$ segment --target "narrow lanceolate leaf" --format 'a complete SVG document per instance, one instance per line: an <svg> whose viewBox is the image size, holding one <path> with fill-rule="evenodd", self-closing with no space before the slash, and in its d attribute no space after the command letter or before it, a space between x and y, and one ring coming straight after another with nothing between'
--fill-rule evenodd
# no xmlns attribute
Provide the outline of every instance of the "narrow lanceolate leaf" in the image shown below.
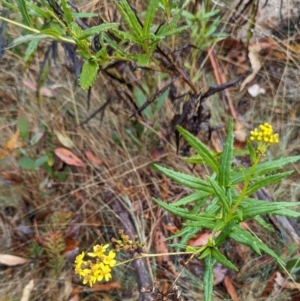
<svg viewBox="0 0 300 301"><path fill-rule="evenodd" d="M175 171L168 169L158 165L155 165L156 168L163 173L168 177L185 186L194 189L196 189L214 194L214 190L212 188L210 184L203 180L194 176L189 175Z"/></svg>
<svg viewBox="0 0 300 301"><path fill-rule="evenodd" d="M259 254L261 254L260 250L261 251L263 251L267 254L273 257L280 265L284 265L285 264L283 260L272 250L265 244L258 239L249 232L243 229L238 225L236 225L232 230L229 236L234 240L238 242L248 246L253 249L253 250Z"/></svg>
<svg viewBox="0 0 300 301"><path fill-rule="evenodd" d="M87 89L91 86L92 86L96 78L99 67L98 63L94 61L88 60L83 64L81 75L80 73L80 84L83 89Z"/></svg>
<svg viewBox="0 0 300 301"><path fill-rule="evenodd" d="M203 203L207 200L206 199L210 194L211 193L201 191L197 191L193 193L171 204L174 206L184 206L192 202L197 202L197 206L202 206L198 203Z"/></svg>
<svg viewBox="0 0 300 301"><path fill-rule="evenodd" d="M269 185L275 184L280 182L280 181L293 173L294 172L293 170L287 172L275 174L276 175L267 176L263 179L259 179L258 181L250 185L247 190L246 195L250 195L254 193L260 189Z"/></svg>
<svg viewBox="0 0 300 301"><path fill-rule="evenodd" d="M213 270L216 263L216 259L212 257L211 253L210 255L206 256L204 259L205 266L204 267L203 283L204 291L204 301L209 301L213 300L212 298L213 290L214 276L214 272Z"/></svg>
<svg viewBox="0 0 300 301"><path fill-rule="evenodd" d="M64 15L63 16L63 17L65 21L68 25L74 21L74 20L71 9L67 1L68 0L61 0L61 3Z"/></svg>
<svg viewBox="0 0 300 301"><path fill-rule="evenodd" d="M102 32L105 32L113 28L117 28L119 25L119 23L109 23L105 24L100 24L102 25L92 27L87 29L83 31L82 32L79 37L80 41L82 39L88 38L86 37L92 36L98 34Z"/></svg>
<svg viewBox="0 0 300 301"><path fill-rule="evenodd" d="M31 40L28 45L24 56L24 60L27 64L28 61L33 55L36 51L39 44L41 40L42 39L33 39L35 40Z"/></svg>
<svg viewBox="0 0 300 301"><path fill-rule="evenodd" d="M255 163L256 157L256 153L253 147L251 142L249 142L251 141L247 139L246 144L247 142L247 147L249 152L252 165L253 165L254 161Z"/></svg>
<svg viewBox="0 0 300 301"><path fill-rule="evenodd" d="M265 214L274 215L287 216L298 217L300 214L300 212L288 210L287 208L292 207L299 206L300 202L269 202L262 201L254 203L253 204L249 206L250 205L245 206L244 204L241 205L243 213L243 220L245 220L253 217L259 215Z"/></svg>
<svg viewBox="0 0 300 301"><path fill-rule="evenodd" d="M21 13L23 20L24 24L30 27L33 27L31 19L28 13L26 1L24 0L17 0L17 3L19 10Z"/></svg>
<svg viewBox="0 0 300 301"><path fill-rule="evenodd" d="M155 15L155 13L157 9L160 2L160 0L151 0L148 6L144 22L143 33L144 36L146 36L150 31L151 26Z"/></svg>
<svg viewBox="0 0 300 301"><path fill-rule="evenodd" d="M126 24L130 29L131 33L140 41L142 41L143 34L142 27L137 18L134 12L128 3L127 0L116 0L118 1L114 1L115 5L116 5L119 12L122 16Z"/></svg>
<svg viewBox="0 0 300 301"><path fill-rule="evenodd" d="M217 182L215 181L210 177L208 179L212 187L215 192L215 193L218 197L226 211L227 213L229 210L229 201L225 194L225 190L224 192L223 187L219 186Z"/></svg>
<svg viewBox="0 0 300 301"><path fill-rule="evenodd" d="M203 226L206 222L208 224L210 229L210 225L214 225L215 216L211 214L204 213L198 214L192 214L186 209L181 208L173 206L172 205L154 198L153 199L158 205L166 210L171 213L184 219L195 221L200 221L204 223Z"/></svg>
<svg viewBox="0 0 300 301"><path fill-rule="evenodd" d="M198 139L193 135L181 127L177 126L178 131L189 145L194 149L195 149L200 156L201 156L206 164L211 167L214 172L218 173L219 171L218 163L216 159L213 154L206 145L205 145Z"/></svg>
<svg viewBox="0 0 300 301"><path fill-rule="evenodd" d="M258 165L255 171L255 175L262 175L279 169L283 167L288 164L294 163L300 160L300 156L291 156L293 157L282 158L275 160L265 162ZM232 184L236 184L244 181L245 177L249 175L251 168L251 167L235 174L232 178Z"/></svg>
<svg viewBox="0 0 300 301"><path fill-rule="evenodd" d="M211 254L215 259L226 267L235 271L238 271L238 268L222 254L217 248L213 248L211 252Z"/></svg>
<svg viewBox="0 0 300 301"><path fill-rule="evenodd" d="M228 129L227 138L224 147L223 152L221 156L220 163L220 168L219 179L218 181L220 186L227 187L230 185L231 177L231 172L233 156L233 143L234 139L233 128L233 121L231 118L229 122Z"/></svg>

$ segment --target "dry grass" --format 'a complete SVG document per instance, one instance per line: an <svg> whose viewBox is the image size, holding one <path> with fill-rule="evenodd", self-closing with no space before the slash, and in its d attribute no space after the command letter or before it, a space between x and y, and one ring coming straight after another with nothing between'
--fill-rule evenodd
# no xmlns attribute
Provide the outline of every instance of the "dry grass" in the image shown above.
<svg viewBox="0 0 300 301"><path fill-rule="evenodd" d="M206 173L200 166L193 169L182 161L177 154L173 135L170 131L169 124L176 110L174 103L167 99L160 112L154 112L154 119L138 118L134 120L127 120L133 108L131 103L124 98L124 87L117 85L103 75L99 75L92 91L90 109L87 110L86 93L74 84L74 75L68 72L64 64L64 53L60 48L58 62L52 65L45 86L53 93L52 97L42 97L41 103L37 104L35 92L24 86L24 81L35 83L47 42L45 42L32 63L26 69L21 58L11 51L7 51L1 60L0 89L2 100L0 107L0 125L2 132L0 143L4 144L15 131L18 108L23 107L30 122L32 135L40 131L42 125L47 127L47 138L43 138L31 151L32 156L52 149L60 143L51 136L56 131L66 133L75 144L73 152L86 162L87 166L83 168L61 166L57 160L54 165L57 170L68 169L68 179L62 182L49 178L48 184L42 190L40 185L47 176L45 171L23 172L23 181L20 185L0 184L0 225L1 237L0 252L30 258L30 263L24 266L12 267L0 266L0 301L20 300L24 286L31 280L35 280L35 287L29 300L70 300L71 296L79 293L80 300L136 300L138 295L134 270L131 265L116 270L114 280L119 282L119 289L104 289L94 290L83 286L73 272L73 260L79 249L88 249L96 243L105 243L115 236L122 225L120 214L112 209L113 196L130 216L140 239L146 242L146 252L153 251L153 230L164 219L152 201L152 196L171 202L177 200L187 192L155 171L151 165L156 161L167 167L202 176ZM300 79L298 62L300 54L288 52L278 43L278 50L283 51L284 56L281 60L277 56L262 55L263 68L254 81L266 89L266 94L253 98L245 92L231 91L232 103L239 112L246 129L265 121L272 123L282 138L279 147L268 153L268 159L299 154L300 99L297 93ZM238 274L230 273L241 300L291 300L289 291L282 290L273 298L260 297L265 285L277 267L263 256L259 257L247 250L229 242L224 249L226 255L237 262L240 269ZM293 177L268 190L275 199L299 201L300 197L298 178L300 169L298 164ZM51 234L62 235L68 249L57 255L66 261L62 267L51 265L42 239ZM203 300L198 278L201 277L201 265L198 269L197 277L188 271L179 283L183 290L183 296L191 300ZM225 124L229 115L220 97L216 94L205 102L211 113L211 124L215 126ZM162 75L144 72L133 72L129 79L134 86L137 82L148 86L152 94L156 85L162 87L166 79ZM274 249L282 250L287 247L279 232L269 233L253 223L249 226L261 239ZM161 279L170 283L174 278L152 260L148 262L152 278L162 275ZM17 158L10 156L0 161L0 172L18 170ZM101 119L99 114L83 126L78 125L108 99L112 100ZM214 79L208 63L199 84L204 87L210 86ZM84 150L91 150L103 163L99 166L95 166L84 159ZM215 300L230 300L225 288L219 284L215 289ZM82 6L88 11L96 8L97 0ZM177 90L181 92L187 88L181 83L176 83ZM228 79L236 77L234 68L227 75ZM190 71L194 75L200 65L196 64ZM156 152L162 149L160 159L154 159ZM170 220L180 228L180 220ZM64 222L69 232L60 230ZM221 128L218 137L224 137L224 132ZM179 271L179 259L174 261ZM164 228L166 237L171 234Z"/></svg>

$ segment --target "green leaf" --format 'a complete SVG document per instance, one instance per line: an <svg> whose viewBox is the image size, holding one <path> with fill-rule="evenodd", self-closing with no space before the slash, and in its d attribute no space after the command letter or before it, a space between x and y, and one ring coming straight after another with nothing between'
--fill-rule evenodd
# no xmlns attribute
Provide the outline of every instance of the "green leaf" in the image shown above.
<svg viewBox="0 0 300 301"><path fill-rule="evenodd" d="M214 224L215 217L214 215L203 213L195 215L196 214L192 214L186 209L181 208L173 206L157 199L153 198L154 201L161 207L171 213L175 215L183 218L189 220L195 221L199 221L205 225L207 224L210 229L213 222Z"/></svg>
<svg viewBox="0 0 300 301"><path fill-rule="evenodd" d="M160 0L150 0L150 2L148 5L144 22L143 31L143 36L146 36L149 32L150 34L150 30L155 14L157 9L160 2Z"/></svg>
<svg viewBox="0 0 300 301"><path fill-rule="evenodd" d="M253 164L256 160L256 153L254 149L250 140L248 138L246 141L248 150L249 152L252 165L253 165Z"/></svg>
<svg viewBox="0 0 300 301"><path fill-rule="evenodd" d="M141 107L147 101L147 97L146 96L141 89L136 86L135 85L133 92L136 103L139 106L137 107ZM151 107L149 106L143 110L143 112L147 118L147 119L152 120L153 120L153 116Z"/></svg>
<svg viewBox="0 0 300 301"><path fill-rule="evenodd" d="M219 175L218 180L219 185L225 188L229 187L231 180L231 174L233 155L233 143L234 139L233 128L233 121L231 118L228 126L227 137L222 154L220 160L220 171Z"/></svg>
<svg viewBox="0 0 300 301"><path fill-rule="evenodd" d="M30 158L28 157L22 157L19 161L19 166L24 169L29 170L36 170L35 162Z"/></svg>
<svg viewBox="0 0 300 301"><path fill-rule="evenodd" d="M279 169L288 164L294 163L300 160L300 156L291 156L293 157L282 158L275 160L264 162L258 165L255 172L255 175L262 175ZM232 177L232 184L236 184L244 181L245 177L249 175L251 168L251 167L248 168L244 170L245 171L235 173Z"/></svg>
<svg viewBox="0 0 300 301"><path fill-rule="evenodd" d="M177 34L183 31L188 29L189 28L191 27L188 25L184 25L186 26L183 26L176 28L172 30L170 30L158 35L156 35L156 37L161 39L163 38L167 38L165 37L171 36L175 34Z"/></svg>
<svg viewBox="0 0 300 301"><path fill-rule="evenodd" d="M214 276L214 272L213 270L216 263L216 259L211 256L213 255L210 254L204 258L204 265L205 263L204 270L203 279L204 297L204 301L209 301L213 300L212 296L213 292Z"/></svg>
<svg viewBox="0 0 300 301"><path fill-rule="evenodd" d="M174 206L184 206L192 202L197 202L197 206L199 203L204 204L206 200L206 199L210 194L211 193L201 191L197 191L193 193L171 204Z"/></svg>
<svg viewBox="0 0 300 301"><path fill-rule="evenodd" d="M149 65L150 61L150 55L148 54L137 54L136 56L135 54L135 59L138 65L139 66L144 67ZM148 107L149 109L149 106Z"/></svg>
<svg viewBox="0 0 300 301"><path fill-rule="evenodd" d="M117 28L119 25L119 23L106 23L104 24L103 24L89 28L81 32L80 36L79 37L80 40L85 39L90 36L92 36L98 34L102 32L105 32L113 28Z"/></svg>
<svg viewBox="0 0 300 301"><path fill-rule="evenodd" d="M29 123L26 115L22 108L21 110L20 108L18 115L18 129L20 133L20 135L23 141L26 142L28 140L29 134Z"/></svg>
<svg viewBox="0 0 300 301"><path fill-rule="evenodd" d="M31 2L27 1L26 0L27 7L32 10L28 13L32 16L40 17L46 20L51 18L51 14L48 12L42 9L36 5Z"/></svg>
<svg viewBox="0 0 300 301"><path fill-rule="evenodd" d="M226 238L228 238L233 228L237 223L237 221L235 220L233 220L228 223L227 224L217 237L216 236L215 242L215 246L218 247L224 242Z"/></svg>
<svg viewBox="0 0 300 301"><path fill-rule="evenodd" d="M63 18L64 20L68 25L74 21L74 18L72 14L72 11L67 1L68 0L61 0L61 5L64 13Z"/></svg>
<svg viewBox="0 0 300 301"><path fill-rule="evenodd" d="M280 265L284 265L285 264L282 258L281 258L272 250L265 244L249 232L243 229L238 225L231 231L230 235L230 239L231 238L238 242L248 246L254 250L256 252L261 255L260 250L261 250L273 257ZM257 248L259 251L257 252L255 248ZM256 247L254 248L253 247L254 245Z"/></svg>
<svg viewBox="0 0 300 301"><path fill-rule="evenodd" d="M230 203L226 195L225 194L225 190L224 192L223 187L219 186L217 182L213 180L213 178L212 177L208 177L208 179L212 187L215 192L215 193L218 197L226 211L227 212L229 212L229 205Z"/></svg>
<svg viewBox="0 0 300 301"><path fill-rule="evenodd" d="M242 203L241 202L241 206L243 213L243 220L254 217L258 215L267 214L272 215L289 216L296 217L300 216L300 212L292 211L286 209L286 208L291 207L299 206L300 202L268 202L260 200L252 199L244 199Z"/></svg>
<svg viewBox="0 0 300 301"><path fill-rule="evenodd" d="M214 194L214 191L209 183L199 178L189 175L171 170L155 164L154 166L168 177L185 186L193 189L197 189L206 192L213 194Z"/></svg>
<svg viewBox="0 0 300 301"><path fill-rule="evenodd" d="M18 7L23 19L23 23L29 27L33 28L33 25L30 17L28 13L26 1L24 0L16 0Z"/></svg>
<svg viewBox="0 0 300 301"><path fill-rule="evenodd" d="M238 268L230 261L216 248L212 248L211 253L212 256L219 262L226 267L232 270L237 271L238 271Z"/></svg>
<svg viewBox="0 0 300 301"><path fill-rule="evenodd" d="M142 27L132 9L128 3L127 0L119 0L114 2L118 10L122 17L123 17L124 21L129 28L132 35L134 35L136 39L140 42L142 42L143 38L143 32Z"/></svg>
<svg viewBox="0 0 300 301"><path fill-rule="evenodd" d="M170 22L167 22L160 26L157 33L157 36L163 36L163 37L175 28L177 27L177 23L178 23L181 17L183 11L183 7L182 9L178 10L175 14L173 18Z"/></svg>
<svg viewBox="0 0 300 301"><path fill-rule="evenodd" d="M83 89L87 89L91 86L92 86L96 78L99 67L98 63L94 61L90 60L87 60L83 65L81 74L80 75L80 84Z"/></svg>
<svg viewBox="0 0 300 301"><path fill-rule="evenodd" d="M261 201L261 203L256 203L256 207L250 206L245 207L242 202L241 206L243 211L243 220L254 217L254 216L259 215L265 214L276 215L293 217L297 217L300 216L300 212L292 211L293 210L288 210L285 208L299 206L300 202L272 202L270 203L265 201Z"/></svg>
<svg viewBox="0 0 300 301"><path fill-rule="evenodd" d="M275 184L279 182L283 179L287 177L293 173L294 172L293 170L287 172L275 174L276 175L267 176L263 179L259 179L254 183L253 183L249 186L247 190L246 195L250 195L254 193L260 189L264 187L266 187L270 185Z"/></svg>
<svg viewBox="0 0 300 301"><path fill-rule="evenodd" d="M260 216L255 216L254 219L259 225L271 232L274 232L274 229Z"/></svg>
<svg viewBox="0 0 300 301"><path fill-rule="evenodd" d="M45 163L48 162L48 156L43 156L35 160L34 164L36 169L37 169Z"/></svg>
<svg viewBox="0 0 300 301"><path fill-rule="evenodd" d="M206 164L211 167L214 172L218 173L219 171L219 165L212 152L199 140L193 135L181 127L177 125L177 129L184 139L192 148L196 150L199 155L201 156Z"/></svg>
<svg viewBox="0 0 300 301"><path fill-rule="evenodd" d="M28 61L36 51L39 44L41 40L42 39L33 39L35 40L31 40L28 45L24 56L24 61L27 62L28 62Z"/></svg>

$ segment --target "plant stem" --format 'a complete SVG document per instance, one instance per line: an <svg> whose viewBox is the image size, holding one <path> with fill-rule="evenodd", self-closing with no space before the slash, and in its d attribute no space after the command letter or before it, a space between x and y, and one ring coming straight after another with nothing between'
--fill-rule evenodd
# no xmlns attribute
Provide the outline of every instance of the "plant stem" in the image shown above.
<svg viewBox="0 0 300 301"><path fill-rule="evenodd" d="M242 201L246 194L247 189L250 183L250 181L254 173L259 162L261 158L260 154L259 156L257 156L250 170L250 172L248 176L246 177L242 191L238 199L235 204L230 210L226 219L226 224L231 221L232 216L235 212L238 207Z"/></svg>
<svg viewBox="0 0 300 301"><path fill-rule="evenodd" d="M18 22L8 19L4 17L0 16L0 20L2 20L8 23L12 24L16 26L27 30L33 33L39 34L43 34L43 32L38 30L34 28L32 28ZM76 44L76 42L74 40L62 37L55 37L50 35L44 34L52 39L59 40L57 41L65 42L71 44Z"/></svg>

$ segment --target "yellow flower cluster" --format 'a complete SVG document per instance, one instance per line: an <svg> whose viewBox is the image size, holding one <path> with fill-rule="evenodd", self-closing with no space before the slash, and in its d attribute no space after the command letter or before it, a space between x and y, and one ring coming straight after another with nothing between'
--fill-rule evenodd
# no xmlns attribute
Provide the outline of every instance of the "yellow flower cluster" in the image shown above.
<svg viewBox="0 0 300 301"><path fill-rule="evenodd" d="M116 253L111 249L107 255L107 248L110 246L107 244L105 245L95 245L92 252L86 253L90 257L95 258L95 262L88 260L84 260L85 252L83 252L76 257L75 262L75 273L82 277L83 277L83 284L89 283L90 287L97 281L102 281L104 278L107 282L111 277L112 279L111 272L111 268L117 264L115 259Z"/></svg>
<svg viewBox="0 0 300 301"><path fill-rule="evenodd" d="M273 127L269 123L265 123L260 125L258 129L256 128L252 131L250 133L250 140L252 141L256 141L258 144L257 150L259 154L264 155L268 146L272 144L277 144L279 141L279 136L277 133L273 134Z"/></svg>

